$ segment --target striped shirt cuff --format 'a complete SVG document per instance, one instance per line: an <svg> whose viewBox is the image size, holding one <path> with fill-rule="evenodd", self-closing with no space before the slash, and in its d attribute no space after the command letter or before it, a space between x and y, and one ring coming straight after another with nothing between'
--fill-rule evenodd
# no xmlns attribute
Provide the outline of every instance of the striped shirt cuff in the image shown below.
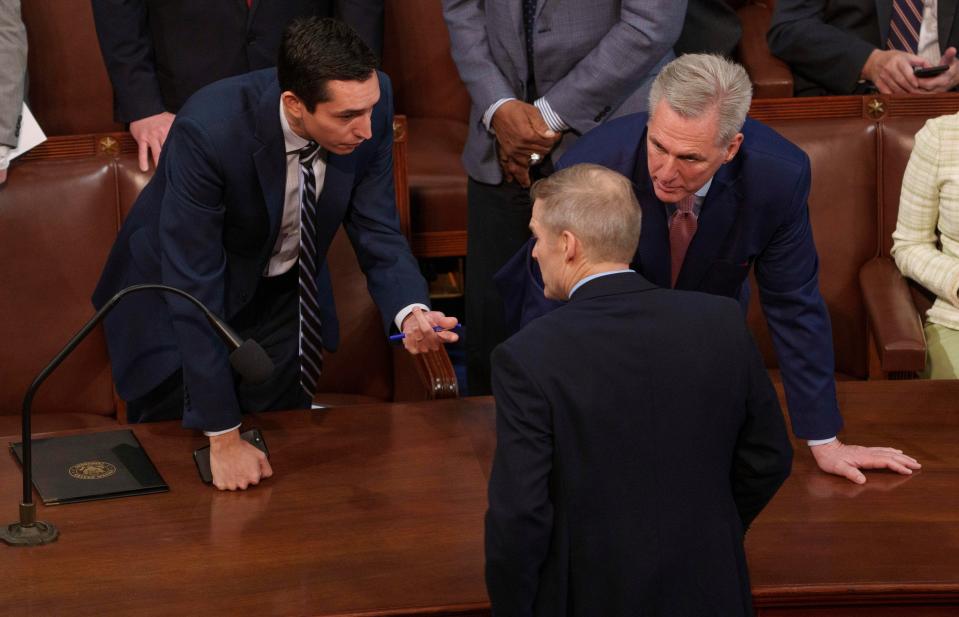
<svg viewBox="0 0 959 617"><path fill-rule="evenodd" d="M545 122L550 129L558 133L566 131L570 128L552 109L545 97L541 97L532 104L539 110Z"/></svg>
<svg viewBox="0 0 959 617"><path fill-rule="evenodd" d="M810 447L828 444L836 440L838 438L834 436L830 438L825 439L807 440L807 445Z"/></svg>
<svg viewBox="0 0 959 617"><path fill-rule="evenodd" d="M506 97L498 100L487 109L482 118L484 125L489 132L494 133L491 122L496 111L504 104L509 101L516 100L514 97Z"/></svg>

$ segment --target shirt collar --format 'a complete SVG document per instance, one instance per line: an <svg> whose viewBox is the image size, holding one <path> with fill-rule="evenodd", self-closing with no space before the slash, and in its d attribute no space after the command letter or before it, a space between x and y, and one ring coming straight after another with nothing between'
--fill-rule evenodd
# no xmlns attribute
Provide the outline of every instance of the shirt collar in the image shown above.
<svg viewBox="0 0 959 617"><path fill-rule="evenodd" d="M308 145L309 141L301 137L292 131L289 124L283 109L283 104L281 99L279 107L279 114L285 145L285 151L287 155L296 153L301 149Z"/></svg>
<svg viewBox="0 0 959 617"><path fill-rule="evenodd" d="M713 175L704 185L703 187L694 193L696 197L704 198L708 192L714 177Z"/></svg>
<svg viewBox="0 0 959 617"><path fill-rule="evenodd" d="M573 294L583 285L595 279L610 275L625 273L630 272L635 272L635 270L627 268L629 269L625 269L596 273L585 277L577 282L571 289L568 297L572 298Z"/></svg>

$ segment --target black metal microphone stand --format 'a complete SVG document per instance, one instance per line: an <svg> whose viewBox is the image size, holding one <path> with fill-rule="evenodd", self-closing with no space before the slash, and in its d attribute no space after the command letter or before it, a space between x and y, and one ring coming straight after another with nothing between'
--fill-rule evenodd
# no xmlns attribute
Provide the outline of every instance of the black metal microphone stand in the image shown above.
<svg viewBox="0 0 959 617"><path fill-rule="evenodd" d="M217 332L234 351L243 344L242 339L228 326L193 296L177 288L159 284L141 284L128 287L114 294L71 339L49 364L41 371L28 388L22 406L23 496L19 507L20 521L0 528L0 539L11 545L39 545L54 542L58 537L59 531L52 523L36 520L36 506L32 498L32 457L31 412L33 398L38 388L118 302L129 293L147 290L165 291L184 297L200 309Z"/></svg>

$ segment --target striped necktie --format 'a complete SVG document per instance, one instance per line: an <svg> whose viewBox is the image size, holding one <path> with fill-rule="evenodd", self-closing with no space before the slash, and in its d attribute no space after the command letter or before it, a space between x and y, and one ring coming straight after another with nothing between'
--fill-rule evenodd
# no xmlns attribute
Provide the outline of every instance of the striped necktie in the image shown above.
<svg viewBox="0 0 959 617"><path fill-rule="evenodd" d="M690 195L676 204L676 209L669 223L670 252L671 260L671 287L675 288L689 245L698 228L698 218L693 209L695 201L695 195Z"/></svg>
<svg viewBox="0 0 959 617"><path fill-rule="evenodd" d="M892 15L887 42L887 48L891 50L898 50L913 54L917 53L919 37L924 6L923 0L893 0Z"/></svg>
<svg viewBox="0 0 959 617"><path fill-rule="evenodd" d="M301 177L300 233L299 252L299 293L300 327L299 346L300 350L301 386L311 398L315 395L323 361L317 285L316 278L318 268L316 245L316 213L317 205L316 180L313 167L314 162L320 151L317 143L311 142L299 151L299 158Z"/></svg>

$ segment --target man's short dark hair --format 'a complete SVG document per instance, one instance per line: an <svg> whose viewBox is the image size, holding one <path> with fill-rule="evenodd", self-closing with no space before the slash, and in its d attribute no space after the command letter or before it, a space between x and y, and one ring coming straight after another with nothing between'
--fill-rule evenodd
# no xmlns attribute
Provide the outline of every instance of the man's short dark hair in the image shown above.
<svg viewBox="0 0 959 617"><path fill-rule="evenodd" d="M331 80L346 81L366 81L377 67L377 57L351 27L339 21L328 18L309 17L295 19L286 27L280 49L277 66L278 79L281 91L291 91L303 101L310 112L314 111L316 104L329 100L327 82Z"/></svg>

